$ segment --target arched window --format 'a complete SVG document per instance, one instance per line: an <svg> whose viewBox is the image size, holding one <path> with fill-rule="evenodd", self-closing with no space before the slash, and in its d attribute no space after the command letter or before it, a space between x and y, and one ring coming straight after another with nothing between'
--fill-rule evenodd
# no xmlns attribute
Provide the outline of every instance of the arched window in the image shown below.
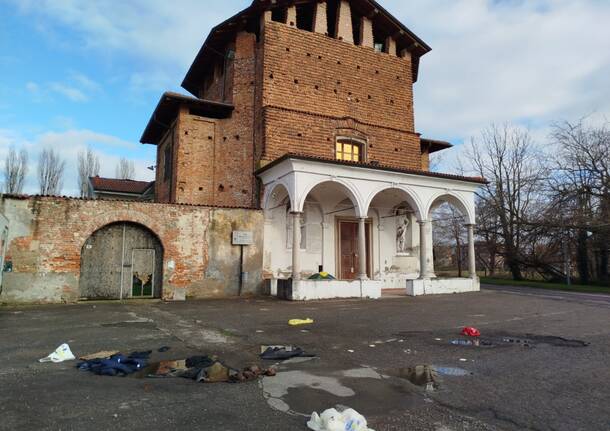
<svg viewBox="0 0 610 431"><path fill-rule="evenodd" d="M360 139L348 137L338 137L336 143L336 160L348 161L361 162L365 160L365 155L366 141Z"/></svg>

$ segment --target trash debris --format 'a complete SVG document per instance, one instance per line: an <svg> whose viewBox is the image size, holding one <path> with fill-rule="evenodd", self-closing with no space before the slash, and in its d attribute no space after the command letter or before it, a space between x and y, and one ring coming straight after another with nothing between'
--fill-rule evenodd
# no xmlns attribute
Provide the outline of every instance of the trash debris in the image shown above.
<svg viewBox="0 0 610 431"><path fill-rule="evenodd" d="M102 351L82 356L81 356L77 359L84 361L92 360L97 359L106 359L110 357L119 353L119 351L114 350L116 351Z"/></svg>
<svg viewBox="0 0 610 431"><path fill-rule="evenodd" d="M296 326L313 324L314 322L314 320L310 318L306 318L308 319L295 319L289 320L288 324L291 326Z"/></svg>
<svg viewBox="0 0 610 431"><path fill-rule="evenodd" d="M146 368L146 377L154 377L158 378L173 377L180 377L183 372L187 370L186 360L176 360L172 361L163 361L153 364Z"/></svg>
<svg viewBox="0 0 610 431"><path fill-rule="evenodd" d="M134 352L128 356L126 356L119 354L114 355L107 359L94 359L78 363L76 367L80 370L85 371L89 371L97 375L110 376L125 376L133 374L147 366L148 362L148 358L151 352Z"/></svg>
<svg viewBox="0 0 610 431"><path fill-rule="evenodd" d="M328 273L326 272L321 272L316 274L315 274L310 277L309 276L309 280L336 280L336 278Z"/></svg>
<svg viewBox="0 0 610 431"><path fill-rule="evenodd" d="M354 353L356 351L349 349L351 350L346 350L350 353Z"/></svg>
<svg viewBox="0 0 610 431"><path fill-rule="evenodd" d="M477 337L481 336L481 332L477 329L473 327L466 327L461 331L462 335L473 337Z"/></svg>
<svg viewBox="0 0 610 431"><path fill-rule="evenodd" d="M157 351L161 353L163 353L168 351L172 348L169 346L164 346L160 347Z"/></svg>
<svg viewBox="0 0 610 431"><path fill-rule="evenodd" d="M261 351L260 358L266 360L285 360L297 357L308 358L316 357L318 355L307 354L302 348L294 346L261 346Z"/></svg>
<svg viewBox="0 0 610 431"><path fill-rule="evenodd" d="M307 425L310 430L317 431L375 431L368 428L367 422L365 418L353 409L347 409L341 412L333 408L327 410L320 415L315 412L311 415L311 418Z"/></svg>
<svg viewBox="0 0 610 431"><path fill-rule="evenodd" d="M69 345L64 343L65 344L60 345L57 349L46 357L39 359L39 363L44 363L48 362L59 363L66 361L75 360L76 358L71 351Z"/></svg>
<svg viewBox="0 0 610 431"><path fill-rule="evenodd" d="M472 375L472 373L466 370L460 368L452 367L445 367L433 366L434 371L435 371L439 374L447 376L453 376L457 377L462 376Z"/></svg>
<svg viewBox="0 0 610 431"><path fill-rule="evenodd" d="M438 379L438 374L432 365L418 365L417 366L405 368L400 368L386 372L389 375L405 379L418 386L424 387L426 391L434 391L438 386L437 377Z"/></svg>
<svg viewBox="0 0 610 431"><path fill-rule="evenodd" d="M464 358L460 358L459 361L462 362L467 362L468 360Z"/></svg>

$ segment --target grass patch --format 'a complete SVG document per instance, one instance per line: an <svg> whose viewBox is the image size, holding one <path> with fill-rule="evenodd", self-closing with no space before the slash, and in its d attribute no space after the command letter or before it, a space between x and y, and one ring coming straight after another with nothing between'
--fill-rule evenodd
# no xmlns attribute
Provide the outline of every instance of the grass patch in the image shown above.
<svg viewBox="0 0 610 431"><path fill-rule="evenodd" d="M504 286L509 286L528 287L552 290L567 291L587 293L601 293L610 294L610 287L572 284L571 287L565 284L536 281L516 281L509 279L491 278L481 277L481 284L486 284Z"/></svg>

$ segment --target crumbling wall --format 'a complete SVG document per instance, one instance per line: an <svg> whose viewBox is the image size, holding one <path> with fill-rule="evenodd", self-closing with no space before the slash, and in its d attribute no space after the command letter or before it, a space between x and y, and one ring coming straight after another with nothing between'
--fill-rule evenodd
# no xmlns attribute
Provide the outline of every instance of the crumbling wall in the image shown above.
<svg viewBox="0 0 610 431"><path fill-rule="evenodd" d="M111 223L120 222L137 223L149 229L159 237L164 249L162 299L178 301L187 297L198 298L234 296L238 291L239 269L239 248L231 245L231 230L249 230L254 232L255 244L245 249L244 266L249 273L242 290L245 294L259 293L261 288L263 217L260 211L244 209L215 209L206 207L139 202L92 200L46 197L4 197L0 201L0 211L9 219L9 239L0 302L11 303L47 303L76 302L80 297L79 285L81 258L81 251L86 240L97 230Z"/></svg>

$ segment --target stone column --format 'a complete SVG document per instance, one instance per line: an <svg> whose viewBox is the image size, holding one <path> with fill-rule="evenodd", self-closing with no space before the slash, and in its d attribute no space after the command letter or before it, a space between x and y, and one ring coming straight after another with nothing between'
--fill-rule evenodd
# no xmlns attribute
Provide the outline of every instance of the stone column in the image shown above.
<svg viewBox="0 0 610 431"><path fill-rule="evenodd" d="M475 242L474 235L474 226L476 225L472 224L467 225L468 233L468 250L469 270L470 278L477 279L476 268Z"/></svg>
<svg viewBox="0 0 610 431"><path fill-rule="evenodd" d="M374 48L373 22L370 18L366 17L361 17L361 26L360 30L361 34L360 36L361 46L369 47L370 48Z"/></svg>
<svg viewBox="0 0 610 431"><path fill-rule="evenodd" d="M295 5L294 5L287 8L287 17L286 24L292 27L296 27L297 25L297 10Z"/></svg>
<svg viewBox="0 0 610 431"><path fill-rule="evenodd" d="M351 12L351 7L349 1L345 0L340 0L339 7L337 13L337 38L346 42L354 44Z"/></svg>
<svg viewBox="0 0 610 431"><path fill-rule="evenodd" d="M301 276L300 259L301 228L301 213L297 212L292 212L293 224L293 232L292 255L292 277L293 281L299 281Z"/></svg>
<svg viewBox="0 0 610 431"><path fill-rule="evenodd" d="M366 218L359 218L358 239L359 260L358 277L361 280L368 280L367 269L367 258L366 235Z"/></svg>
<svg viewBox="0 0 610 431"><path fill-rule="evenodd" d="M313 24L313 32L323 34L328 34L327 9L327 4L326 0L324 0L317 3L315 7L314 17Z"/></svg>
<svg viewBox="0 0 610 431"><path fill-rule="evenodd" d="M432 231L431 222L427 220L421 220L417 222L420 226L420 279L429 279L435 277L434 270L433 254Z"/></svg>

